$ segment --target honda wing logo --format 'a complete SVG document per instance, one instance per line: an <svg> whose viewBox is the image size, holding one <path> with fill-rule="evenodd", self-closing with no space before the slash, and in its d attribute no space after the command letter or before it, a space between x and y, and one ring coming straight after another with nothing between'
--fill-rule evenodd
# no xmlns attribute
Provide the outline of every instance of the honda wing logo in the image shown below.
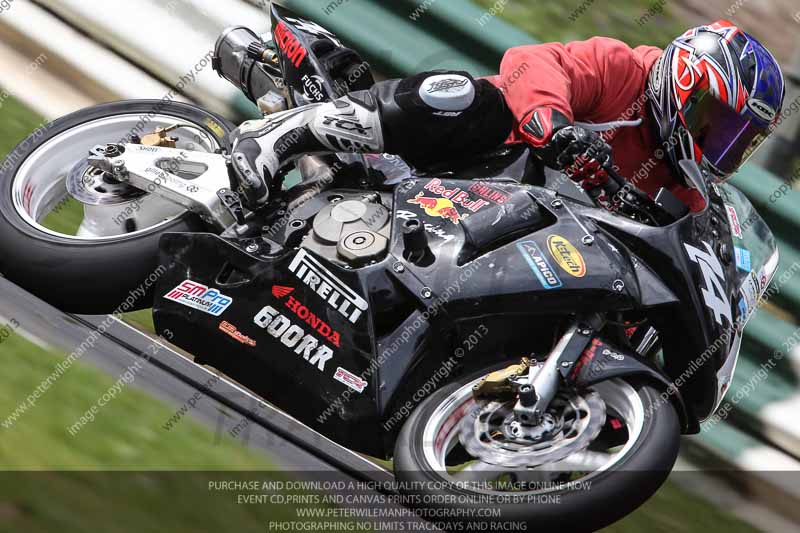
<svg viewBox="0 0 800 533"><path fill-rule="evenodd" d="M722 266L708 243L702 242L708 251L703 251L688 244L684 245L690 260L698 264L703 277L705 286L701 290L706 306L713 312L716 322L721 326L725 325L721 318L725 317L732 326L731 304L724 287L725 278Z"/></svg>
<svg viewBox="0 0 800 533"><path fill-rule="evenodd" d="M368 310L368 303L309 254L305 250L301 249L294 258L288 269L295 274L299 280L313 290L334 309L337 310L351 322L355 324L363 313Z"/></svg>

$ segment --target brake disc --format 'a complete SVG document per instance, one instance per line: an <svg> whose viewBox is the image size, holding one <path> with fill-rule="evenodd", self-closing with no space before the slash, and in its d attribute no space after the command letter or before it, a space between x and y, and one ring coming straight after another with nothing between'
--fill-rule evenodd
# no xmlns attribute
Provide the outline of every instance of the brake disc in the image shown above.
<svg viewBox="0 0 800 533"><path fill-rule="evenodd" d="M517 421L513 411L516 400L506 401L478 401L473 409L462 418L459 428L459 440L467 452L484 463L508 468L534 467L557 462L588 447L601 431L606 421L606 404L595 391L580 395L574 391L560 391L553 400L541 423L536 426L524 426Z"/></svg>

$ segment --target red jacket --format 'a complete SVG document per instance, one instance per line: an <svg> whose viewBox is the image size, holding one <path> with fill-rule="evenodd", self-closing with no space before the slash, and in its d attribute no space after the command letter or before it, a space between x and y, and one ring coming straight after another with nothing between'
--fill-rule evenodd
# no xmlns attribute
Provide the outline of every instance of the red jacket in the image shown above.
<svg viewBox="0 0 800 533"><path fill-rule="evenodd" d="M525 136L520 127L529 121L534 110L540 107L553 107L577 123L605 124L606 130L602 134L613 150L613 160L621 175L630 180L647 193L654 195L660 187L667 187L695 209L699 208L694 192L686 189L676 183L669 165L660 153L660 141L651 133L644 95L650 69L663 52L658 47L642 46L632 49L623 42L610 38L596 37L585 41L572 42L567 44L553 43L516 47L507 51L502 62L499 75L487 78L493 84L504 92L505 98L517 121L508 142L525 142ZM620 121L640 121L639 125L609 125Z"/></svg>

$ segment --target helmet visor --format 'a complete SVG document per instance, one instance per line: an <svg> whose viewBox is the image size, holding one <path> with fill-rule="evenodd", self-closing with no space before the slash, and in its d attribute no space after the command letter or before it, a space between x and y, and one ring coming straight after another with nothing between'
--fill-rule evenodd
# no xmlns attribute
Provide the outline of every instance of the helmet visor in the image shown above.
<svg viewBox="0 0 800 533"><path fill-rule="evenodd" d="M693 103L688 103L684 111L684 117L687 128L702 151L705 159L720 176L728 176L734 173L761 145L769 134L769 126L751 117L736 112L707 91L697 92L698 99Z"/></svg>

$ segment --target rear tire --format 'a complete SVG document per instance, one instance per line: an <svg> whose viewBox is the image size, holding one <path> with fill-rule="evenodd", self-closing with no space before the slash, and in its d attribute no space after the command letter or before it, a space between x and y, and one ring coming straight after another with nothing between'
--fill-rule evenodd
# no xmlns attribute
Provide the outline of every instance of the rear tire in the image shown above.
<svg viewBox="0 0 800 533"><path fill-rule="evenodd" d="M221 147L227 147L227 138L234 126L223 118L193 105L155 100L136 100L104 104L78 111L57 120L32 134L7 157L0 171L0 272L12 281L41 298L65 311L83 314L104 314L114 311L136 291L134 303L126 304L125 312L150 307L152 303L152 277L158 265L158 245L161 235L168 232L199 232L205 227L197 217L187 212L148 231L106 239L98 242L65 238L43 231L24 219L14 202L14 181L21 166L47 142L75 127L100 119L128 115L144 117L152 113L189 122L205 131ZM75 162L89 154L75 153ZM120 139L114 138L106 142L113 143Z"/></svg>

